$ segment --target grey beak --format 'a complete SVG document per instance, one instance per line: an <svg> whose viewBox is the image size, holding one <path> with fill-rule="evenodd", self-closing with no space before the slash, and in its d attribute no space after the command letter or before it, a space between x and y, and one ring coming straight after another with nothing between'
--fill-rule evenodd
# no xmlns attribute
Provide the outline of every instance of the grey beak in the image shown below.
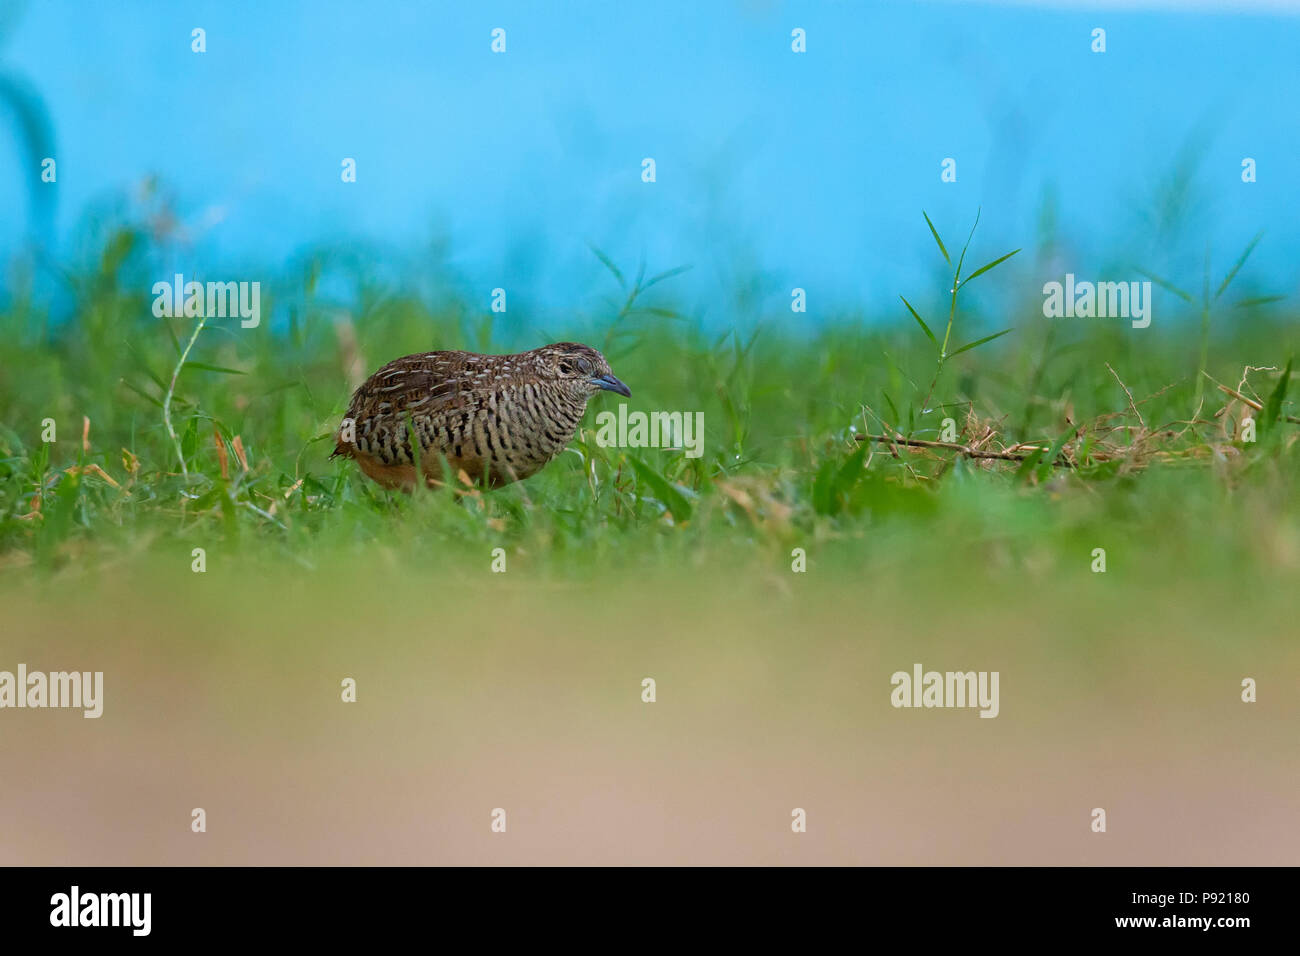
<svg viewBox="0 0 1300 956"><path fill-rule="evenodd" d="M613 391L626 397L631 397L630 389L621 381L611 373L606 375L593 378L592 383L605 390Z"/></svg>

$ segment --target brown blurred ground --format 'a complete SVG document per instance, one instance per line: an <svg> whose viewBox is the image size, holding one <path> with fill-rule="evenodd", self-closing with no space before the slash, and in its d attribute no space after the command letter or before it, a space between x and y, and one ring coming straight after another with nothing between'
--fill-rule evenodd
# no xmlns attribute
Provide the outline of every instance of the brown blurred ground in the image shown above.
<svg viewBox="0 0 1300 956"><path fill-rule="evenodd" d="M1296 864L1300 859L1297 673L1300 669L1288 596L1142 591L1106 598L1095 581L1079 593L1032 587L1001 603L919 590L912 602L880 583L789 578L711 585L625 577L569 587L541 585L511 574L445 584L416 573L346 577L288 569L272 587L263 575L110 575L4 589L0 668L104 670L105 716L95 721L69 711L0 710L0 864ZM894 710L888 677L919 660L929 670L1000 670L1001 715L990 721L973 710ZM1259 703L1240 703L1240 679L1259 680ZM1107 809L1108 833L1089 832L1091 808ZM340 680L357 679L358 703L340 702ZM508 833L490 832L492 808L508 810ZM808 833L791 833L791 808L808 811ZM658 702L641 703L641 678L657 679ZM191 808L206 809L208 832L190 833Z"/></svg>

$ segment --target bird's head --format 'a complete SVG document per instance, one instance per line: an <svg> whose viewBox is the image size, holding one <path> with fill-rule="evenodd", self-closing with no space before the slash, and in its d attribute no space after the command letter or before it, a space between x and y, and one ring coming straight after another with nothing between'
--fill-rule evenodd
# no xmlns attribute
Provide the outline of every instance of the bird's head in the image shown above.
<svg viewBox="0 0 1300 956"><path fill-rule="evenodd" d="M561 386L584 401L602 390L612 391L630 398L630 389L614 375L603 355L597 350L586 345L565 342L545 346L538 350L545 376L554 380Z"/></svg>

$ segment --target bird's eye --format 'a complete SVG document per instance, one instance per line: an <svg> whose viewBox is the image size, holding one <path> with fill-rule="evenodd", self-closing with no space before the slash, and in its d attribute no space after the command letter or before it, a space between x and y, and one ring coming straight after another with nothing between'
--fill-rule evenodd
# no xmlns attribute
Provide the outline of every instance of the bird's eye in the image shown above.
<svg viewBox="0 0 1300 956"><path fill-rule="evenodd" d="M580 357L576 361L578 368L583 374L588 375L592 374L592 367L588 360Z"/></svg>

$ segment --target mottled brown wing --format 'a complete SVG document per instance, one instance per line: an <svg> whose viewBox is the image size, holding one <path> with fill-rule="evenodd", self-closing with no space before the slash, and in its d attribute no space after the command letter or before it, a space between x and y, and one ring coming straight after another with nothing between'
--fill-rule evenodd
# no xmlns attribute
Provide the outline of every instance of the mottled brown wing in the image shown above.
<svg viewBox="0 0 1300 956"><path fill-rule="evenodd" d="M437 351L406 356L392 361L377 371L354 393L346 415L355 422L359 433L364 429L370 433L385 431L404 444L408 418L431 418L472 413L490 395L496 380L491 356L481 356L459 351ZM339 441L332 455L352 456L353 448Z"/></svg>

